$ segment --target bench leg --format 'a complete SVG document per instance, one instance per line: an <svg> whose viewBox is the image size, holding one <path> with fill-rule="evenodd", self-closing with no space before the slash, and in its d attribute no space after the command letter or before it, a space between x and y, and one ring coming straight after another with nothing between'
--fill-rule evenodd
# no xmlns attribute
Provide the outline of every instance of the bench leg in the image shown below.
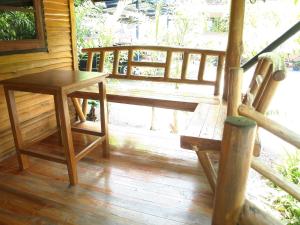
<svg viewBox="0 0 300 225"><path fill-rule="evenodd" d="M108 125L108 111L107 107L106 88L106 84L104 80L103 82L99 83L98 82L99 92L100 110L100 117L101 127L101 131L105 136L105 138L103 142L102 141L103 153L103 157L109 157L109 144Z"/></svg>
<svg viewBox="0 0 300 225"><path fill-rule="evenodd" d="M79 102L78 98L73 98L73 97L71 98L76 112L81 122L85 122L86 120L85 115L86 115L82 110L82 108Z"/></svg>
<svg viewBox="0 0 300 225"><path fill-rule="evenodd" d="M207 178L211 188L214 194L216 188L217 174L215 170L207 152L200 151L196 151L197 156L205 174Z"/></svg>

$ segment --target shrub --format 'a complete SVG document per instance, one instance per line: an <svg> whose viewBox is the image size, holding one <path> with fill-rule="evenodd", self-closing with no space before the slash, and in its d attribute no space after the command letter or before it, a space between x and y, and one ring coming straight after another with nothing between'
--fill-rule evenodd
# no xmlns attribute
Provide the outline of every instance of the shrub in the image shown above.
<svg viewBox="0 0 300 225"><path fill-rule="evenodd" d="M283 217L283 222L288 225L300 225L300 202L285 192L282 192L278 187L274 187L278 190L278 194L270 199L272 203L274 209L278 210L281 214ZM278 169L279 173L283 175L287 180L295 184L300 186L300 153L298 152L293 154L289 154L286 160L285 161L284 165L278 167Z"/></svg>

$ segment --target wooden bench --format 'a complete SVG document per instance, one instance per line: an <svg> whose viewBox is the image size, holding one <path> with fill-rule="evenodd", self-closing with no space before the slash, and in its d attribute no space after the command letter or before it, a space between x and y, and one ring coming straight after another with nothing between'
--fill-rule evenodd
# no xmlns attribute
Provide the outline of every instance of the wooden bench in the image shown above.
<svg viewBox="0 0 300 225"><path fill-rule="evenodd" d="M157 90L154 84L152 90L135 89L129 88L125 90L113 88L108 81L107 94L107 101L112 102L139 105L189 111L194 111L199 102L217 103L218 99L211 96L218 96L220 92L220 84L222 76L225 56L225 52L221 51L181 48L157 46L116 46L114 47L108 47L83 49L83 52L88 53L88 59L86 68L87 72L92 70L94 57L96 57L98 62L96 66L98 71L103 72L108 61L112 63L112 69L108 72L111 79L135 81L147 81L169 83L191 84L206 85L211 86L215 89L210 97L196 96L187 96L179 92L174 94L170 93L164 93L160 90ZM73 99L74 106L81 121L84 121L87 109L87 99L95 99L95 94L99 88L93 86L82 90L77 91L70 95ZM134 55L138 52L151 52L157 55L159 54L165 57L163 60L150 61L138 61L134 60ZM134 73L134 69L139 67L159 68L164 70L163 75L157 76L138 75ZM207 80L205 74L207 74L205 71L208 66L208 62L213 56L215 59L215 78ZM188 69L191 64L191 57L195 63L196 55L199 65L193 78L189 76ZM126 74L120 74L119 69L121 64L120 55L127 55L127 69ZM171 72L174 67L174 59L181 62L180 73L175 75ZM81 107L77 98L84 99Z"/></svg>
<svg viewBox="0 0 300 225"><path fill-rule="evenodd" d="M213 191L215 189L216 179L216 173L209 157L209 152L214 151L219 151L221 147L221 142L223 134L224 122L227 116L232 114L231 110L226 108L230 107L224 102L220 101L219 104L215 104L199 103L194 112L187 130L181 137L181 147L185 149L194 150L196 153L207 177ZM269 53L270 54L265 54L260 57L247 93L243 98L243 101L241 94L238 98L241 100L234 103L236 108L242 100L244 104L249 105L257 111L264 114L266 111L280 81L282 81L285 77L285 71L282 64L280 62L277 57ZM229 78L232 82L230 88L230 95L232 93L241 87L241 80L237 83L233 80L242 75L243 74L231 73ZM259 138L257 136L256 145L256 151L260 150ZM258 152L255 153L259 156Z"/></svg>

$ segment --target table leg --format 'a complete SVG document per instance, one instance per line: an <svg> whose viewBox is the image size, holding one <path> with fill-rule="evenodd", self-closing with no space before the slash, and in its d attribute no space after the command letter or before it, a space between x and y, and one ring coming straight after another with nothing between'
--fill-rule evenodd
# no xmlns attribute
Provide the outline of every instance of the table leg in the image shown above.
<svg viewBox="0 0 300 225"><path fill-rule="evenodd" d="M106 89L106 84L104 80L103 82L99 83L98 82L99 92L100 110L100 117L101 127L101 131L105 136L105 138L103 142L102 141L103 153L103 157L109 157L109 144L108 125L108 118L107 113L108 115L107 108Z"/></svg>
<svg viewBox="0 0 300 225"><path fill-rule="evenodd" d="M61 124L60 120L59 111L58 107L55 107L58 105L57 98L54 96L53 95L54 99L55 108L56 118L57 128L59 139L60 144L62 145L62 139L61 128Z"/></svg>
<svg viewBox="0 0 300 225"><path fill-rule="evenodd" d="M6 98L8 111L11 124L12 132L14 139L16 149L16 153L19 165L20 170L24 170L24 169L28 168L29 164L28 163L28 158L27 156L20 153L20 149L22 149L23 145L23 140L21 132L21 130L17 113L16 105L15 101L14 92L9 90L5 87L4 88Z"/></svg>
<svg viewBox="0 0 300 225"><path fill-rule="evenodd" d="M67 97L64 93L59 93L54 96L56 100L55 101L55 107L57 108L61 123L61 130L62 140L65 152L70 183L71 185L75 185L78 183L77 168L77 163L75 159L75 154L74 150L72 134L71 129L70 119L68 106Z"/></svg>

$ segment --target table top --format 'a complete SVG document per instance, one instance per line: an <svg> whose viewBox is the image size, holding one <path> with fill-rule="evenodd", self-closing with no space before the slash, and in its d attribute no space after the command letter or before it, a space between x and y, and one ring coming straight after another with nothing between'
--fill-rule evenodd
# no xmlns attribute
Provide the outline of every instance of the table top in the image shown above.
<svg viewBox="0 0 300 225"><path fill-rule="evenodd" d="M68 93L94 84L102 81L109 75L106 73L93 72L79 71L55 70L49 70L51 71L46 71L38 73L26 75L19 77L11 79L4 80L0 82L0 84L7 86L11 89L29 91L31 88L33 92L38 90L45 91L63 91Z"/></svg>

